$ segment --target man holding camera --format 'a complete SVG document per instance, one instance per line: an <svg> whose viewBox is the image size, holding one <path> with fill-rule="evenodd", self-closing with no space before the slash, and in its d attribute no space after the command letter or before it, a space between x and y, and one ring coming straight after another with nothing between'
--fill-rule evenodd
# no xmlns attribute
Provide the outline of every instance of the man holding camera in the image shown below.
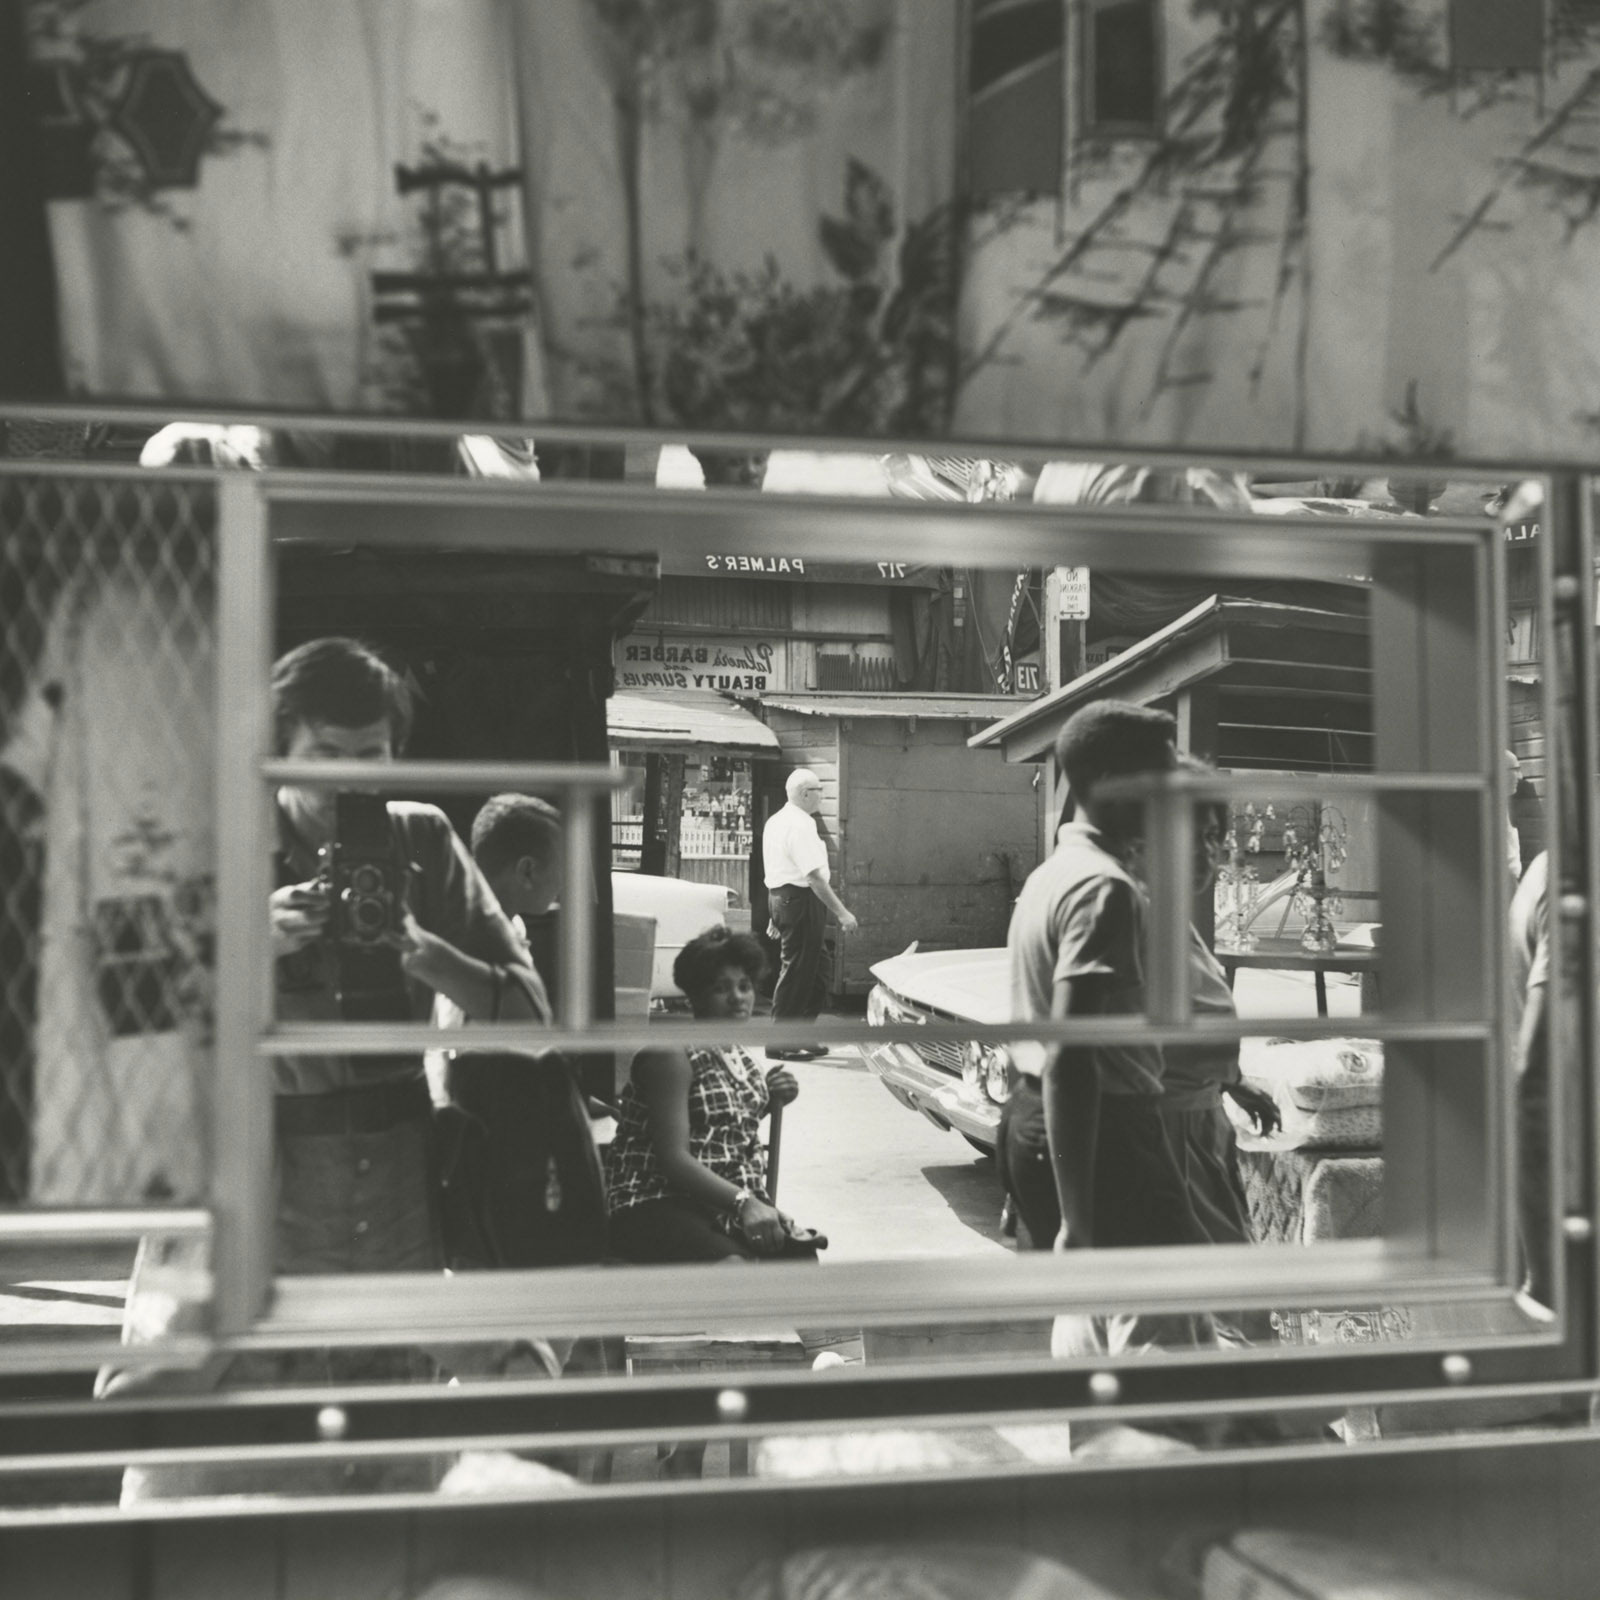
<svg viewBox="0 0 1600 1600"><path fill-rule="evenodd" d="M268 899L279 1021L428 1020L436 993L448 996L470 1019L548 1019L549 1005L528 953L477 867L437 807L307 784L281 787L277 795L276 887ZM422 1054L275 1057L275 1268L284 1273L438 1270L446 1263L441 1159ZM292 649L275 664L271 678L275 751L289 759L387 762L403 749L411 724L411 697L401 677L373 651L350 639L330 637ZM275 1384L423 1380L438 1376L442 1353L403 1347L312 1348L222 1354L193 1369L107 1369L96 1386L101 1395ZM212 1464L128 1468L123 1502L185 1494L349 1490L340 1467ZM128 1342L204 1326L205 1308L155 1288L164 1267L191 1267L191 1240L146 1239L130 1286L124 1333ZM374 1487L431 1487L432 1465L382 1463L371 1469Z"/></svg>
<svg viewBox="0 0 1600 1600"><path fill-rule="evenodd" d="M277 887L269 898L279 1020L426 1020L438 993L474 1020L548 1019L549 1004L528 952L448 820L436 807L307 785L278 790ZM444 1266L431 1104L421 1055L281 1057L275 1060L278 1271L303 1272L428 1269ZM288 652L273 667L271 686L277 752L287 758L386 762L403 749L412 722L409 690L395 671L371 650L350 639L323 637Z"/></svg>

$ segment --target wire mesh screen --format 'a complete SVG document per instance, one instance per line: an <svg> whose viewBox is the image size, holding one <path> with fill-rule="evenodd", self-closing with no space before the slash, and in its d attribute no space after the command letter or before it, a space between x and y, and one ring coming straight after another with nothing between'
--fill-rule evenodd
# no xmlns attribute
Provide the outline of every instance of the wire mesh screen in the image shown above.
<svg viewBox="0 0 1600 1600"><path fill-rule="evenodd" d="M40 475L0 478L0 1192L7 1204L107 1206L202 1200L207 1169L205 1094L210 1056L214 857L212 824L214 495L209 487L147 477L89 479Z"/></svg>

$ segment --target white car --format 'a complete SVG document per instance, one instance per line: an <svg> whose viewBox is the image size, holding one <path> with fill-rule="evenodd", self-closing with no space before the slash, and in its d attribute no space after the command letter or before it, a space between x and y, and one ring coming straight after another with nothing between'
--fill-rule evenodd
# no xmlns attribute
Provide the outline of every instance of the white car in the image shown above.
<svg viewBox="0 0 1600 1600"><path fill-rule="evenodd" d="M655 925L649 987L651 1007L657 1010L683 1004L684 996L671 977L674 961L685 944L712 926L728 926L733 891L725 886L687 882L667 877L620 871L612 873L613 912L620 917L650 917Z"/></svg>
<svg viewBox="0 0 1600 1600"><path fill-rule="evenodd" d="M941 1129L956 1131L983 1154L994 1154L1001 1108L1008 1097L1011 1065L1004 1048L939 1040L916 1046L898 1043L867 1043L867 1062L893 1096ZM1003 1023L1011 1020L1008 1012L1009 972L1005 947L919 952L915 948L877 963L870 969L878 982L867 998L868 1025L939 1022Z"/></svg>

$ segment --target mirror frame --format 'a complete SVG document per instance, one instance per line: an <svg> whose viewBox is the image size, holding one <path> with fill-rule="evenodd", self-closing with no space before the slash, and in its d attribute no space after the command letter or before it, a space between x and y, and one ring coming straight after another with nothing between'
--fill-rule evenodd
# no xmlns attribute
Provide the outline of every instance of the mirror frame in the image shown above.
<svg viewBox="0 0 1600 1600"><path fill-rule="evenodd" d="M1503 605L1501 533L1492 521L1330 519L1311 526L1170 507L952 506L565 484L516 487L459 480L173 469L163 481L215 489L219 509L218 698L219 931L217 1063L252 1063L277 1048L327 1049L329 1029L270 1027L270 966L260 959L265 930L245 911L265 898L265 853L223 845L266 817L270 784L303 773L270 759L264 677L271 658L273 541L649 554L674 541L704 543L709 522L733 548L849 560L868 542L887 558L968 564L976 540L996 559L1052 566L1069 541L1074 563L1168 572L1200 559L1219 575L1256 574L1276 561L1300 575L1348 575L1407 545L1426 563L1471 563L1470 636L1490 639ZM763 1272L760 1290L710 1268L630 1268L626 1306L605 1268L448 1277L270 1278L270 1096L264 1072L217 1071L217 1174L210 1206L179 1212L6 1216L0 1237L136 1237L151 1230L211 1237L218 1274L214 1333L151 1353L169 1363L216 1350L471 1336L703 1328L708 1320L967 1319L1106 1307L1158 1310L1225 1305L1513 1297L1509 1074L1490 1054L1482 1127L1502 1153L1476 1215L1492 1227L1463 1240L1435 1222L1403 1239L1324 1245L1312 1253L1223 1246L1203 1251L1097 1252L1066 1275L1052 1256L972 1264L958 1284L938 1265L836 1264L823 1273ZM452 1438L529 1419L572 1440L627 1426L659 1431L852 1425L863 1419L1103 1412L1108 1392L1120 1415L1203 1415L1314 1398L1334 1403L1555 1392L1596 1383L1594 1112L1590 1073L1579 1072L1573 1116L1551 1135L1581 1145L1580 1206L1563 1206L1564 1315L1543 1335L1337 1349L1172 1355L1157 1363L1003 1361L794 1377L740 1375L743 1416L732 1420L705 1379L574 1380L543 1388L421 1396L332 1391L269 1398L97 1403L87 1414L28 1403L0 1408L9 1425L68 1417L112 1452L170 1437L181 1450L221 1430L239 1448L305 1422L332 1397L363 1419L362 1438ZM1558 1008L1554 1055L1596 1062L1593 908L1598 901L1593 788L1571 775L1594 770L1594 542L1589 481L1553 470L1541 560L1547 617L1568 635L1564 658L1553 644L1543 686L1552 756L1552 867L1564 889L1557 923L1567 971L1580 977ZM1391 788L1477 793L1485 827L1504 799L1495 726L1500 659L1483 650L1477 684L1479 765L1393 780ZM464 788L543 782L593 794L610 775L545 765L396 763L386 782ZM643 1028L588 1021L582 946L555 1030L497 1026L505 1045L637 1048L648 1041ZM964 1040L1191 1037L1170 995L1153 1022L952 1028ZM1366 1030L1404 1043L1499 1034L1500 1061L1508 1044L1491 983L1488 1023L1405 1015ZM858 1039L859 1027L751 1028L750 1044ZM127 478L130 470L9 461L0 475ZM4 1363L11 1372L61 1365L60 1353L17 1348ZM1504 891L1491 895L1485 971L1498 962ZM393 1049L400 1031L368 1027L358 1049ZM1156 799L1170 819L1188 814L1181 784ZM484 1044L484 1027L460 1038L428 1030L428 1045ZM1436 470L1463 478L1485 470L1449 462ZM569 827L582 829L588 807L567 807Z"/></svg>

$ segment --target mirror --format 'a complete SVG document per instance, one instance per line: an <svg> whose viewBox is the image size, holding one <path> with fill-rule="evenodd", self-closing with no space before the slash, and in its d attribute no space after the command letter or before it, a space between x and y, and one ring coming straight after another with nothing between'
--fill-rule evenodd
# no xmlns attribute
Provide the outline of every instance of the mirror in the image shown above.
<svg viewBox="0 0 1600 1600"><path fill-rule="evenodd" d="M8 400L263 413L573 424L846 439L975 439L1479 458L1592 459L1594 419L1582 396L1593 360L1594 232L1559 169L1505 184L1504 166L1559 135L1588 88L1598 25L1574 15L1548 57L1534 10L1501 28L1383 27L1345 6L1326 22L1267 3L1216 10L1147 0L1094 8L729 0L681 11L645 0L405 0L378 41L353 18L304 26L290 7L222 36L171 0L100 10L49 0L5 21L6 191L22 284L0 310Z"/></svg>
<svg viewBox="0 0 1600 1600"><path fill-rule="evenodd" d="M1526 695L1491 743L1518 750L1529 794L1449 793L1438 802L1453 855L1367 777L1419 686L1381 673L1399 650L1394 576L1345 571L1318 543L1363 518L1402 527L1493 526L1499 480L1330 482L1056 462L777 452L764 462L703 447L655 452L656 517L686 506L792 507L804 491L828 496L789 556L762 540L663 538L660 558L546 537L534 552L457 550L438 538L390 549L355 508L277 536L270 655L333 635L367 638L393 666L412 706L410 759L611 763L615 781L589 809L591 852L514 907L525 851L486 864L483 877L524 920L542 990L566 1003L554 902L590 910L594 1017L664 1040L701 1044L672 960L713 919L761 941L781 911L753 857L797 764L817 774L831 885L861 926L824 943L825 1052L779 1065L798 1089L776 1140L756 1119L784 1212L828 1237L818 1275L918 1262L949 1278L1002 1270L1030 1235L992 1154L1017 1071L983 1041L874 1037L912 1028L1006 1022L1011 907L1054 836L1066 798L1044 758L1075 702L1052 684L1171 709L1180 745L1246 785L1224 797L1185 797L1192 860L1182 899L1213 960L1184 981L1196 1005L1271 1024L1193 1061L1195 1197L1260 1243L1326 1245L1329 1283L1383 1216L1440 1218L1464 1173L1391 1156L1391 1141L1481 1133L1502 1086L1490 1048L1369 1039L1368 1028L1431 1020L1405 988L1416 980L1382 930L1415 926L1419 858L1477 897L1477 939L1512 893L1472 875L1486 839L1531 858L1541 838L1543 699ZM129 1158L201 1161L191 1182L117 1178L106 1118L91 1120L104 1159L81 1163L78 1189L21 1189L22 1217L41 1206L194 1207L208 1198L205 1035L178 1003L209 963L171 931L215 842L185 841L201 868L163 876L170 814L211 815L191 794L209 694L207 565L171 553L199 536L216 482L175 468L62 498L21 474L7 475L8 557L21 566L5 771L47 774L12 815L39 858L41 968L54 893L103 936L90 964L101 1059L129 1039L140 1052L120 1100ZM814 1367L818 1385L926 1363L1012 1362L1141 1346L1139 1327L1062 1325L1045 1310L1029 1316L780 1318L600 1335L274 1349L232 1355L234 1385L367 1386L684 1375L744 1382ZM1195 531L1191 570L1098 560L1082 569L879 557L864 534L828 543L852 502L946 504L974 518L1040 504L1153 507ZM1216 1311L1229 1359L1356 1344L1470 1347L1546 1335L1550 1322L1506 1297L1332 1300L1268 1285ZM519 948L470 945L502 925L465 861L484 794L420 785L399 798L439 801L447 824L408 840L396 859L336 827L342 859L288 861L283 888L325 875L352 916L393 914L391 864L413 906L471 885L471 929L450 942L503 975L468 970L460 1007L476 1019L518 989ZM46 1276L35 1253L9 1255L7 1303L94 1308L111 1330L136 1237L147 1240L132 1299L153 1309L120 1395L205 1388L215 1371L139 1373L139 1355L169 1367L176 1337L204 1333L205 1239L123 1211L123 1257ZM308 1251L284 1264L286 1300L327 1271L438 1266L385 1253L407 1213L360 1165L372 1126L306 1126L277 1111L278 1152L330 1136L349 1146L351 1180L337 1204L300 1188ZM538 1118L615 1142L644 1116L630 1049L594 1048L542 1074ZM550 1223L583 1196L593 1170L548 1140L506 1180L526 1227L517 1267L559 1267L615 1254ZM100 762L111 822L47 803L66 761L97 749L94 727L154 729L133 776ZM1261 568L1210 537L1222 511L1292 529L1296 559ZM478 1172L529 1115L522 1079L480 1088ZM107 860L157 904L86 919L105 897L49 875ZM1549 609L1538 586L1512 577L1508 648L1534 651ZM164 1111L152 1051L182 1047L194 1110ZM26 1142L29 1174L67 1171L40 1159L43 1105L77 1107L35 1072ZM471 1037L429 1068L430 1088L470 1102ZM328 719L291 717L278 756L359 759L381 751L292 741ZM517 452L476 438L446 454L510 478ZM515 486L530 513L579 451L563 444L551 482ZM1460 983L1438 989L1439 1021L1467 1023ZM1145 798L1147 852L1168 849L1157 796ZM1468 1168L1490 1222L1501 1168ZM167 437L168 460L241 443ZM289 1012L279 980L279 1021L351 1019L350 1010ZM161 662L160 674L118 665L117 648ZM1247 1095L1218 1094L1236 1061ZM1506 671L1530 676L1538 656L1512 654ZM381 1058L362 1056L355 1077L382 1078Z"/></svg>

